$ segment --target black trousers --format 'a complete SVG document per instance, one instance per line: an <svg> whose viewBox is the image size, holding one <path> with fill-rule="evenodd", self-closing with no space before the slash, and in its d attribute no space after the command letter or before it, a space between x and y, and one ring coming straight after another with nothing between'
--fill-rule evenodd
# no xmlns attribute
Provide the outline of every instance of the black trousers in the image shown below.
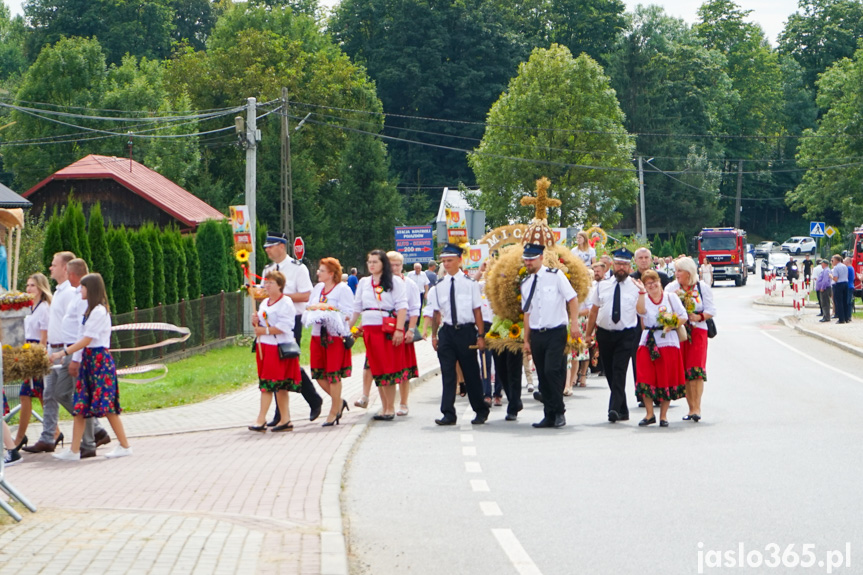
<svg viewBox="0 0 863 575"><path fill-rule="evenodd" d="M563 394L566 377L566 367L567 359L564 352L567 340L567 329L566 325L544 331L531 330L530 335L531 352L535 366L543 402L545 419L553 419L556 415L565 413Z"/></svg>
<svg viewBox="0 0 863 575"><path fill-rule="evenodd" d="M637 346L639 333L636 327L617 331L613 331L597 328L596 337L601 360L610 391L609 411L613 410L617 412L620 417L628 417L629 413L626 399L625 390L627 369L633 353L633 349Z"/></svg>
<svg viewBox="0 0 863 575"><path fill-rule="evenodd" d="M479 367L476 350L469 347L477 344L477 331L474 324L460 326L459 330L449 325L442 325L438 332L438 354L442 377L442 388L441 411L445 419L457 420L455 404L457 381L455 363L459 364L463 373L470 403L477 416L488 416L489 408L484 401Z"/></svg>
<svg viewBox="0 0 863 575"><path fill-rule="evenodd" d="M316 408L321 406L323 402L322 398L317 392L313 382L312 382L305 369L301 369L301 394L311 408ZM303 330L302 327L301 315L296 315L294 325L294 336L298 345L301 345L302 335ZM281 415L277 403L273 421L280 421Z"/></svg>
<svg viewBox="0 0 863 575"><path fill-rule="evenodd" d="M838 282L833 285L833 296L835 308L835 314L842 323L850 318L850 314L848 298L848 282Z"/></svg>
<svg viewBox="0 0 863 575"><path fill-rule="evenodd" d="M633 380L637 382L637 364L636 359L638 346L637 344L633 346L631 358L631 364L633 375ZM639 325L634 328L637 332L636 341L640 341L640 338L642 330L639 321ZM635 391L635 396L637 401L643 401L643 398L638 394L637 385Z"/></svg>
<svg viewBox="0 0 863 575"><path fill-rule="evenodd" d="M506 395L508 403L507 408L507 413L511 415L517 415L523 408L523 403L521 399L523 356L522 352L513 352L508 350L504 350L493 354L494 365L498 382L502 385L503 390Z"/></svg>

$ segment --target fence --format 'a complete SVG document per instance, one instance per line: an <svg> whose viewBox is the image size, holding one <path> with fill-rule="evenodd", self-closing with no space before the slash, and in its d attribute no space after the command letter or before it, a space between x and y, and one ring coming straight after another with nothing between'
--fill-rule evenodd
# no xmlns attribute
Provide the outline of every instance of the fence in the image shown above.
<svg viewBox="0 0 863 575"><path fill-rule="evenodd" d="M190 352L194 352L195 348L206 348L211 344L242 334L244 329L243 318L245 293L239 292L227 293L223 292L217 295L198 298L169 305L162 305L152 308L112 316L112 324L117 325L161 322L188 327L191 332L189 339L185 342L147 350L112 353L118 368L148 363L157 360L161 361ZM116 331L112 335L112 349L134 348L154 343L172 335L161 332L142 331Z"/></svg>

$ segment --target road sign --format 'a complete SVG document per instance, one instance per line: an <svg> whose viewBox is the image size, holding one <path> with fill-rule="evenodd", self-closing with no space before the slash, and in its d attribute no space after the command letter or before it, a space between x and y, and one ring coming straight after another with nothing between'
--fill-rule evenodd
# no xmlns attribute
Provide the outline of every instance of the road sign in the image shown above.
<svg viewBox="0 0 863 575"><path fill-rule="evenodd" d="M810 222L810 237L825 237L825 227L826 227L824 222Z"/></svg>
<svg viewBox="0 0 863 575"><path fill-rule="evenodd" d="M417 226L395 227L395 238L396 250L402 254L406 265L412 265L415 263L425 264L434 258L434 239L432 226Z"/></svg>
<svg viewBox="0 0 863 575"><path fill-rule="evenodd" d="M297 236L294 242L293 246L295 258L300 261L303 259L305 250L304 246L304 242L301 237Z"/></svg>
<svg viewBox="0 0 863 575"><path fill-rule="evenodd" d="M829 226L825 229L825 233L827 236L832 238L837 232L837 231L834 227L830 226Z"/></svg>

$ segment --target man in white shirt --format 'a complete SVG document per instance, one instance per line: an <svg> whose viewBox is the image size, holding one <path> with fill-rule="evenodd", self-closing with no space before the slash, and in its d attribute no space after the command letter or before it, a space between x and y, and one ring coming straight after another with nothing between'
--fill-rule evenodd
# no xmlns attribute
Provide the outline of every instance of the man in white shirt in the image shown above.
<svg viewBox="0 0 863 575"><path fill-rule="evenodd" d="M288 239L284 233L268 233L263 247L271 263L264 268L262 276L273 270L281 272L285 277L286 281L283 293L292 300L297 314L294 324L294 337L298 345L301 345L303 325L301 319L313 287L308 268L299 261L288 257L287 252ZM301 377L302 381L301 394L310 406L310 421L314 421L320 414L323 401L321 397L317 392L305 369L301 369ZM273 420L268 423L267 427L273 427L279 423L281 415L277 406Z"/></svg>
<svg viewBox="0 0 863 575"><path fill-rule="evenodd" d="M617 421L627 421L629 416L625 390L626 376L633 349L638 343L639 332L636 305L640 290L630 276L632 254L626 247L614 252L613 269L613 277L598 283L590 301L592 305L586 330L586 340L589 346L595 336L599 350L600 360L611 392L608 411L608 420L613 423Z"/></svg>
<svg viewBox="0 0 863 575"><path fill-rule="evenodd" d="M431 282L426 274L422 269L422 265L419 263L415 263L413 271L405 276L413 281L417 286L420 292L420 303L421 309L425 302Z"/></svg>
<svg viewBox="0 0 863 575"><path fill-rule="evenodd" d="M54 255L50 269L51 277L58 283L49 310L48 341L49 354L62 350L78 341L87 302L81 298L80 279L89 272L86 263L71 252L60 252ZM33 453L55 451L54 435L58 424L59 409L61 405L72 415L74 407L74 392L81 356L79 352L64 357L59 368L51 370L44 378L43 405L43 431L35 445L24 447L26 451ZM110 442L110 438L105 430L98 426L96 418L87 418L80 451L82 459L96 456L96 447Z"/></svg>
<svg viewBox="0 0 863 575"><path fill-rule="evenodd" d="M528 244L524 246L523 263L529 274L520 286L524 319L524 352L533 357L544 407L544 418L532 426L538 428L562 427L566 425L563 393L566 377L567 358L564 352L569 333L574 341L582 337L578 322L578 297L566 276L557 269L548 268L542 264L543 244ZM567 327L567 312L570 323Z"/></svg>

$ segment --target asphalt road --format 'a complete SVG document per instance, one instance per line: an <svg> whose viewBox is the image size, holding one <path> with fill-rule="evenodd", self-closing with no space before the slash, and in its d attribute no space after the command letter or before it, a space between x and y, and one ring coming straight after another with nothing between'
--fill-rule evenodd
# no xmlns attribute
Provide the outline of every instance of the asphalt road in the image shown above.
<svg viewBox="0 0 863 575"><path fill-rule="evenodd" d="M718 336L710 344L702 423L684 422L685 400L674 403L669 413L670 428L637 428L643 409L632 409L630 422L611 424L606 421L608 391L604 378L588 377L588 386L567 399L567 428L535 430L529 424L542 418L540 405L528 397L518 423L504 422L505 408L494 408L489 423L471 430L467 399L458 399L461 416L457 427L437 428L440 379L431 380L413 392L410 417L371 424L349 461L343 497L353 574L528 574L829 573L863 573L863 528L861 522L863 359L790 331L776 320L786 310L753 306L752 301L764 291L760 278L754 277L741 289L723 281L716 286ZM791 568L794 553L803 554L804 565ZM752 566L757 560L757 551L769 565ZM743 567L728 567L732 560L745 562Z"/></svg>

